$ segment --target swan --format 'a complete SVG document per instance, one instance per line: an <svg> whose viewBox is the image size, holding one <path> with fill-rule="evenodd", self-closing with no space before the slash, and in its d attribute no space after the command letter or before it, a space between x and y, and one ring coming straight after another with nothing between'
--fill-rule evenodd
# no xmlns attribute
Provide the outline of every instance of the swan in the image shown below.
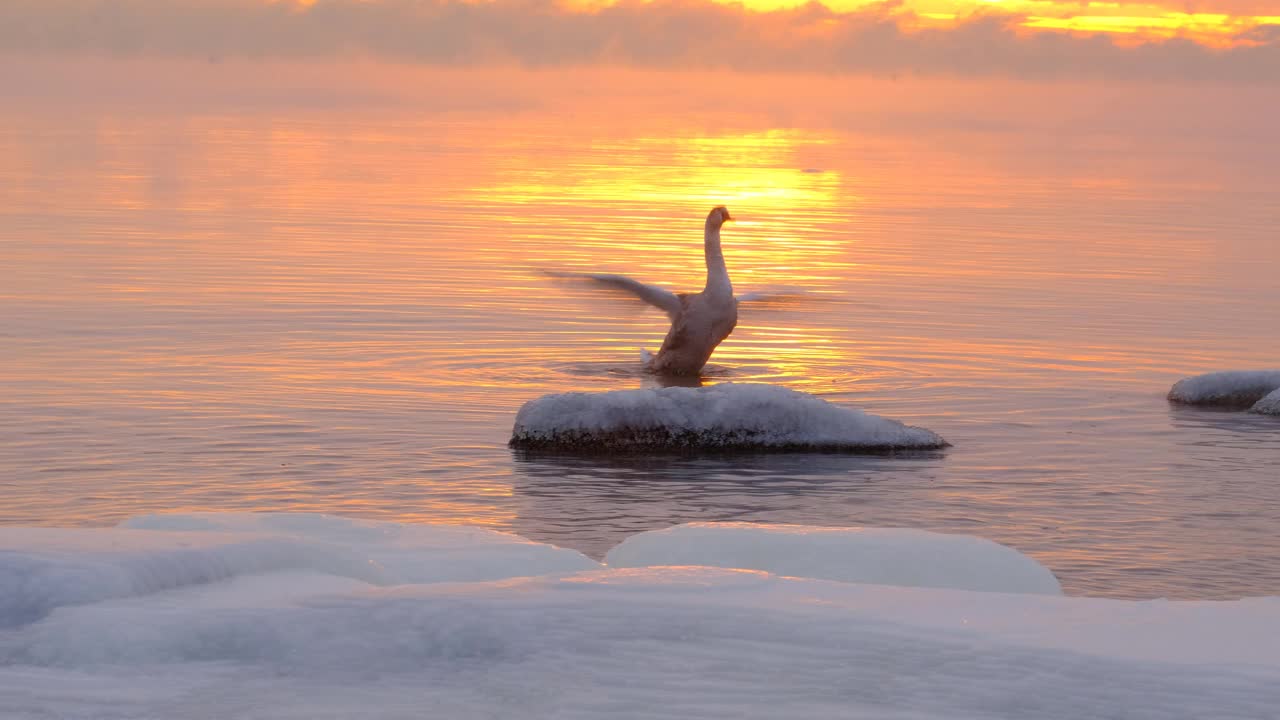
<svg viewBox="0 0 1280 720"><path fill-rule="evenodd" d="M704 229L704 239L707 279L702 292L677 294L663 288L642 283L626 276L610 274L584 274L580 276L629 292L666 313L672 323L658 353L654 354L644 353L646 370L657 374L686 376L699 374L716 348L735 328L738 316L738 305L721 248L720 230L724 223L733 219L725 206L716 206L707 216Z"/></svg>

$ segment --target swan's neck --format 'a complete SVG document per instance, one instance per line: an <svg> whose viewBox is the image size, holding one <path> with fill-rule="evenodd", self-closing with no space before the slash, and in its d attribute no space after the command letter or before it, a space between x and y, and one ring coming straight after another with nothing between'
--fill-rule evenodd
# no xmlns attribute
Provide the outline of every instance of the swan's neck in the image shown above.
<svg viewBox="0 0 1280 720"><path fill-rule="evenodd" d="M704 293L714 296L733 297L733 290L721 248L720 235L720 227L708 225L705 230L705 251L707 270L707 279Z"/></svg>

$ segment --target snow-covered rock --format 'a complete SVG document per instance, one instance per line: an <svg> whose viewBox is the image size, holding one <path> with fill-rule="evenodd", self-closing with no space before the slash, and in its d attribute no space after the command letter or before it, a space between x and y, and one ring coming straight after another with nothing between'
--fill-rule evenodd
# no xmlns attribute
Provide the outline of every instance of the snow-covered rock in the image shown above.
<svg viewBox="0 0 1280 720"><path fill-rule="evenodd" d="M1189 404L1246 408L1256 403L1264 397L1280 388L1280 370L1265 371L1227 371L1210 373L1182 379L1173 386L1168 395L1170 401Z"/></svg>
<svg viewBox="0 0 1280 720"><path fill-rule="evenodd" d="M726 383L704 388L667 388L549 395L526 403L517 414L510 443L517 448L593 451L622 451L695 448L700 449L741 449L877 451L942 448L948 443L931 431L828 402L815 396L775 385Z"/></svg>
<svg viewBox="0 0 1280 720"><path fill-rule="evenodd" d="M709 566L760 570L779 575L887 585L944 588L1015 593L1062 594L1059 582L1045 566L1011 548L979 537L945 534L905 528L832 528L795 525L770 525L743 523L692 523L631 536L607 553L606 562L611 568L674 565Z"/></svg>

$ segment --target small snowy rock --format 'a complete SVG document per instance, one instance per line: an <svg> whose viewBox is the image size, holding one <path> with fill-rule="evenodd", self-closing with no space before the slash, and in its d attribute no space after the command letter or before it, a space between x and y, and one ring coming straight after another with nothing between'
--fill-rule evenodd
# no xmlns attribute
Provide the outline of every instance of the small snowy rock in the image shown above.
<svg viewBox="0 0 1280 720"><path fill-rule="evenodd" d="M1264 397L1280 388L1280 370L1265 371L1230 371L1209 373L1180 380L1173 386L1168 395L1170 401L1189 404L1234 407L1249 407Z"/></svg>
<svg viewBox="0 0 1280 720"><path fill-rule="evenodd" d="M999 592L1061 595L1061 586L1052 573L1037 561L1009 547L978 537L899 528L839 528L741 523L692 523L631 536L608 553L606 561L610 567L699 566L760 570L778 575L871 584Z"/></svg>
<svg viewBox="0 0 1280 720"><path fill-rule="evenodd" d="M1280 389L1272 392L1264 397L1251 407L1251 412L1270 415L1280 415Z"/></svg>
<svg viewBox="0 0 1280 720"><path fill-rule="evenodd" d="M667 388L549 395L526 403L517 414L510 445L517 448L598 451L685 449L743 449L865 451L945 448L949 443L931 431L834 404L809 394L774 385L726 383L704 388Z"/></svg>

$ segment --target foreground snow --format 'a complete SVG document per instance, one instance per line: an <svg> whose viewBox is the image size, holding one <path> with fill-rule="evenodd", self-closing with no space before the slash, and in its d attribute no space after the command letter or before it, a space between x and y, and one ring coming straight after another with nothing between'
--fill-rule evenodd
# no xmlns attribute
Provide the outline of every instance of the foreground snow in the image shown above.
<svg viewBox="0 0 1280 720"><path fill-rule="evenodd" d="M1280 404L1280 399L1267 397L1280 389L1280 370L1267 371L1232 371L1216 372L1182 379L1173 386L1168 395L1169 400L1180 403L1244 408L1248 407L1255 412L1277 414L1276 406Z"/></svg>
<svg viewBox="0 0 1280 720"><path fill-rule="evenodd" d="M601 568L582 556L488 531L277 516L149 518L129 525L168 529L51 530L0 528L0 613L0 691L6 720L45 718L491 718L1072 718L1265 718L1280 708L1280 598L1227 602L1138 602L862 584L774 576L760 571L701 567ZM454 574L472 551L516 576L556 567L547 575L468 582L428 582ZM283 548L270 564L246 565L251 545ZM93 570L79 573L80 594L67 593L77 568L127 568L125 575ZM738 528L721 528L726 549L745 543ZM767 552L768 534L750 540ZM598 569L567 571L562 563Z"/></svg>
<svg viewBox="0 0 1280 720"><path fill-rule="evenodd" d="M868 450L924 449L945 447L947 443L934 432L827 402L815 396L774 385L725 383L705 388L671 388L549 395L526 403L517 414L510 444L516 447L579 450L623 450L673 448Z"/></svg>

